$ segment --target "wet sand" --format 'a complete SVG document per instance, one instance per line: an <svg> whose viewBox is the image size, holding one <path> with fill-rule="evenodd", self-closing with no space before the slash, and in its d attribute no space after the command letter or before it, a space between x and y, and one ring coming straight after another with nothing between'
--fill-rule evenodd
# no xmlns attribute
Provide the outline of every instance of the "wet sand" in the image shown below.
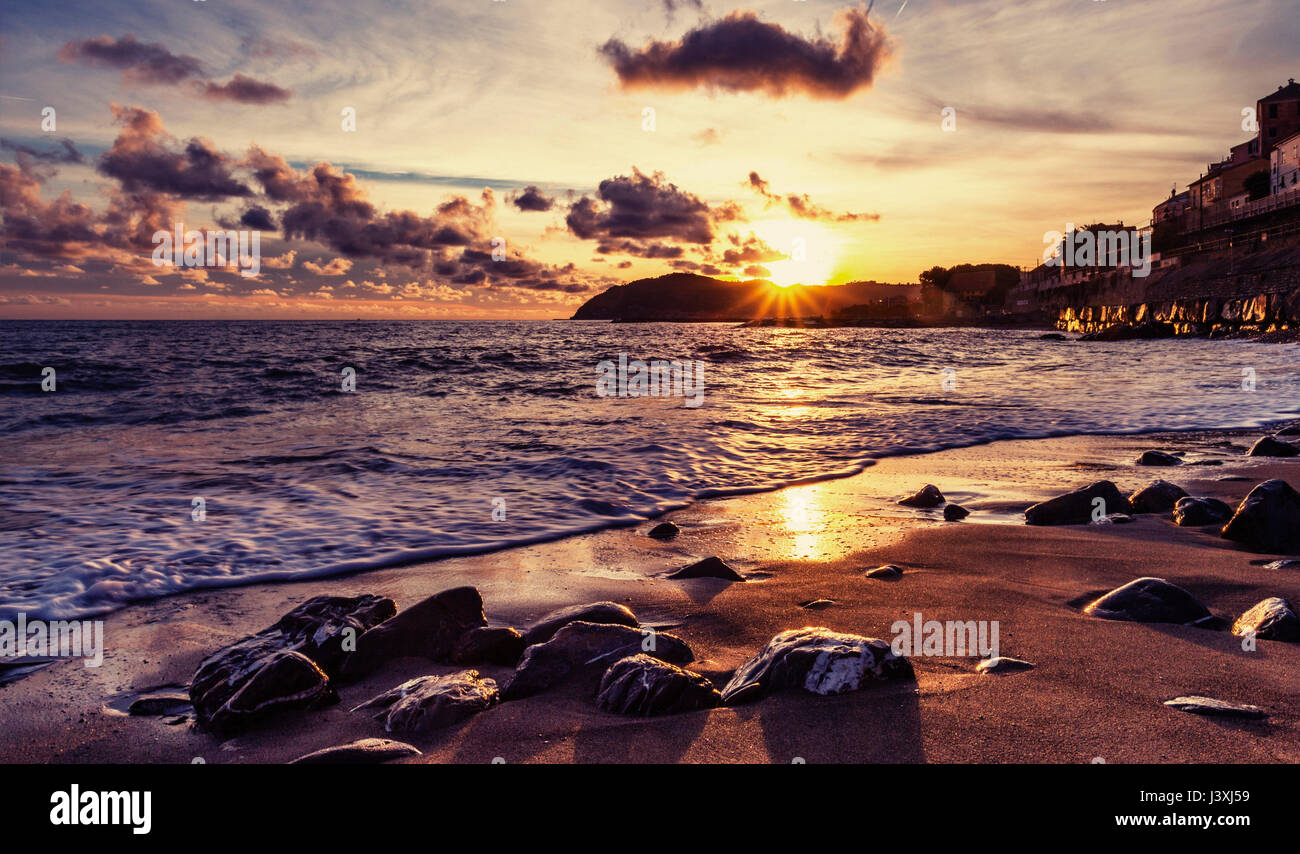
<svg viewBox="0 0 1300 854"><path fill-rule="evenodd" d="M1260 430L1231 433L1080 437L1009 442L880 461L859 475L749 496L703 502L665 516L683 529L673 542L646 538L651 523L495 553L324 580L189 593L126 608L106 618L103 667L66 660L0 688L0 762L285 762L313 750L369 736L408 740L432 762L1109 762L1300 762L1300 644L1263 641L1250 653L1224 629L1115 622L1086 617L1079 607L1094 596L1143 575L1160 576L1189 589L1216 614L1230 619L1269 595L1300 603L1300 569L1268 570L1261 565L1279 557L1247 552L1206 529L1176 528L1167 514L1140 516L1131 525L1026 527L1020 512L1031 503L1106 478L1127 494L1159 477L1235 505L1256 483L1278 476L1300 487L1300 461L1243 457ZM691 645L697 660L690 667L720 683L780 630L812 625L888 639L895 620L997 620L1001 654L1030 660L1036 669L1002 676L977 673L975 658L915 656L915 683L880 683L834 698L787 691L748 705L652 719L622 717L597 711L591 697L565 687L499 706L429 736L387 735L380 723L346 710L408 678L462 669L417 659L394 661L363 681L339 686L341 703L323 710L293 713L227 741L165 718L126 716L126 705L148 688L185 685L203 656L267 625L314 594L387 594L403 609L440 590L468 583L479 588L490 624L522 627L555 607L605 600L625 603L648 625L668 627ZM1261 723L1193 716L1164 707L1163 701L1188 693L1263 706L1271 716ZM930 482L973 513L965 522L946 523L939 512L901 508L895 502ZM715 554L751 579L745 583L665 579L666 572ZM1132 461L1146 449L1186 451L1187 466L1138 468ZM863 571L888 562L906 569L898 581L866 580ZM504 683L510 669L480 666L482 673ZM811 611L798 604L823 597L835 604Z"/></svg>

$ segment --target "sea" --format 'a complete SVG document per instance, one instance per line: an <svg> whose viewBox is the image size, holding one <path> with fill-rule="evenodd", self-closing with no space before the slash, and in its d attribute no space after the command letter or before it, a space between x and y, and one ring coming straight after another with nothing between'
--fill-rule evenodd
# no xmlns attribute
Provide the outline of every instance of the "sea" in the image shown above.
<svg viewBox="0 0 1300 854"><path fill-rule="evenodd" d="M1257 426L1300 414L1300 345L1206 340L1091 342L1043 340L1035 330L739 328L730 324L619 324L561 321L113 321L0 321L0 618L71 619L103 614L129 603L202 588L337 575L519 545L618 525L633 525L697 500L852 474L881 456L925 452L1010 438ZM619 361L689 364L699 394L633 396L640 387L599 383Z"/></svg>

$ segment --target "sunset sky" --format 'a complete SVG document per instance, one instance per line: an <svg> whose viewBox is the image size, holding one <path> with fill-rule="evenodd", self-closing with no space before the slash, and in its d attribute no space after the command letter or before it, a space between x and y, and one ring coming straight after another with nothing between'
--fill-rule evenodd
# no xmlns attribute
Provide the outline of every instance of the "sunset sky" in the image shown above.
<svg viewBox="0 0 1300 854"><path fill-rule="evenodd" d="M1152 207L1245 139L1241 112L1300 72L1300 18L1294 0L884 0L869 10L837 0L774 0L736 5L686 0L464 0L436 2L181 0L40 3L8 0L0 20L0 183L0 318L561 317L608 285L679 270L808 285L863 280L912 283L923 268L967 262L1032 263L1041 254L1044 232L1096 221L1146 225ZM245 278L233 269L156 267L151 235L178 222L188 230L224 226L261 230L261 273ZM955 109L955 131L942 129L944 107ZM43 130L45 107L54 107L55 131ZM344 129L346 108L355 110L355 131Z"/></svg>

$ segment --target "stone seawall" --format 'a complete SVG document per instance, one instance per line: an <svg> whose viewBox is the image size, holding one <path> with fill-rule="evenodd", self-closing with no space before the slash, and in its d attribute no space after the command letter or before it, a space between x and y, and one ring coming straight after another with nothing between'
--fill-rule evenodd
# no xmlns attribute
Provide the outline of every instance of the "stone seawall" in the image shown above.
<svg viewBox="0 0 1300 854"><path fill-rule="evenodd" d="M1204 259L1183 268L1154 275L1147 280L1113 274L1075 288L1058 311L1057 327L1063 330L1085 334L1099 333L1116 326L1164 325L1179 335L1200 335L1269 332L1300 328L1300 246L1294 245L1241 257Z"/></svg>
<svg viewBox="0 0 1300 854"><path fill-rule="evenodd" d="M1300 328L1300 286L1287 292L1262 293L1245 297L1205 297L1124 305L1096 305L1063 308L1060 313L1056 327L1066 331L1086 334L1099 332L1117 326L1138 326L1144 324L1167 324L1176 335L1201 335L1264 332Z"/></svg>
<svg viewBox="0 0 1300 854"><path fill-rule="evenodd" d="M1123 273L1110 273L1050 292L1055 297L1058 329L1085 334L1098 334L1121 327L1143 326L1151 333L1187 335L1258 333L1300 329L1300 239L1289 237L1267 246L1260 241L1201 256L1175 268L1155 271L1146 279Z"/></svg>

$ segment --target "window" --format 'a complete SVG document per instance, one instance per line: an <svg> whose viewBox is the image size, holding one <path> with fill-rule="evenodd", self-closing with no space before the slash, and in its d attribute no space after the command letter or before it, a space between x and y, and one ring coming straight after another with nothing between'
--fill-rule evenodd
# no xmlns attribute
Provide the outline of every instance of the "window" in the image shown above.
<svg viewBox="0 0 1300 854"><path fill-rule="evenodd" d="M1278 104L1269 104L1269 118L1278 118Z"/></svg>

